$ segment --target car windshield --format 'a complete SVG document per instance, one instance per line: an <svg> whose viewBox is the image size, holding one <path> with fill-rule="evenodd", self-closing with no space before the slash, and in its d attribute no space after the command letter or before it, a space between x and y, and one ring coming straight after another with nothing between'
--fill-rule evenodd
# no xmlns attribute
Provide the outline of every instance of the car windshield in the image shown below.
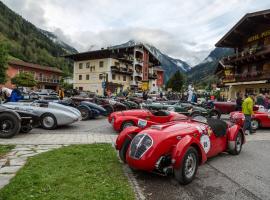
<svg viewBox="0 0 270 200"><path fill-rule="evenodd" d="M168 116L170 113L167 111L163 110L160 110L156 111L151 111L152 114L156 116Z"/></svg>

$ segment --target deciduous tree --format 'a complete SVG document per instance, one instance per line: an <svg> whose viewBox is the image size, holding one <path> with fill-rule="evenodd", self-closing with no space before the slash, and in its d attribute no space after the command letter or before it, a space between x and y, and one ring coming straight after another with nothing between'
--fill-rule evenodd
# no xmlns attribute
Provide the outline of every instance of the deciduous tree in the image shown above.
<svg viewBox="0 0 270 200"><path fill-rule="evenodd" d="M7 80L6 72L7 68L8 54L7 50L5 45L0 43L0 84L4 84Z"/></svg>
<svg viewBox="0 0 270 200"><path fill-rule="evenodd" d="M37 83L32 74L28 72L22 72L18 74L15 77L11 79L12 84L15 84L16 86L29 87L33 87L37 85Z"/></svg>

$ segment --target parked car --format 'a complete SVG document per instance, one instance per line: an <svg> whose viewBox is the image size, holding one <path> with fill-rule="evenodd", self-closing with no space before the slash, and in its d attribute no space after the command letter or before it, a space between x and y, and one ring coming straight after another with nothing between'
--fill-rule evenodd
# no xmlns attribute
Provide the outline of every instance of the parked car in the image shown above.
<svg viewBox="0 0 270 200"><path fill-rule="evenodd" d="M194 116L199 115L216 118L220 118L221 114L220 112L214 109L208 109L190 104L191 103L184 103L177 101L179 102L175 103L172 101L173 102L165 103L144 103L143 102L142 107L150 110L167 110L174 111L179 113L184 114L188 116Z"/></svg>
<svg viewBox="0 0 270 200"><path fill-rule="evenodd" d="M228 114L234 111L236 111L236 102L213 102L214 106L214 109L219 111L222 114Z"/></svg>
<svg viewBox="0 0 270 200"><path fill-rule="evenodd" d="M128 111L116 112L112 113L108 118L108 120L116 131L121 131L128 127L133 126L137 126L143 128L145 128L155 124L165 123L170 121L188 118L184 115L173 112L161 110L156 111L142 110L126 110Z"/></svg>
<svg viewBox="0 0 270 200"><path fill-rule="evenodd" d="M112 113L113 112L118 111L127 110L127 106L119 102L113 100L102 98L95 97L93 98L86 98L78 96L76 97L72 97L71 99L76 103L78 103L82 101L86 101L90 102L95 103L101 106L106 110L108 115Z"/></svg>
<svg viewBox="0 0 270 200"><path fill-rule="evenodd" d="M126 99L124 96L124 98L122 97L118 97L114 99L114 100L119 102L123 104L128 108L126 109L139 109L140 107L137 103Z"/></svg>
<svg viewBox="0 0 270 200"><path fill-rule="evenodd" d="M39 125L39 117L36 115L28 112L20 111L15 112L14 110L5 108L6 107L0 106L0 138L10 138L19 133L19 132L26 133L31 132L32 128Z"/></svg>
<svg viewBox="0 0 270 200"><path fill-rule="evenodd" d="M156 172L160 174L167 175L173 174L180 184L188 184L193 180L196 174L198 166L206 162L208 158L215 156L222 152L229 152L230 154L237 155L241 152L242 146L245 142L245 136L240 126L236 124L228 124L222 120L210 118L208 119L198 115L195 119L190 119L179 121L175 121L158 125L154 125L142 131L137 127L132 126L127 128L121 132L116 141L116 148L119 152L120 157L124 163L125 162L133 169L141 170L151 172Z"/></svg>
<svg viewBox="0 0 270 200"><path fill-rule="evenodd" d="M75 103L72 99L66 99L68 100L58 101L58 103L59 103L66 106L70 106L76 108L81 112L82 120L87 120L93 118L95 118L101 115L106 116L107 116L107 111L102 107L96 104L91 102L83 101Z"/></svg>
<svg viewBox="0 0 270 200"><path fill-rule="evenodd" d="M9 102L1 105L4 106L4 107L20 111L25 111L33 113L39 116L40 117L40 121L41 127L48 130L57 128L59 126L67 125L75 122L81 120L81 115L80 111L74 108L66 106L56 103L53 102L45 103L31 102L33 103L17 102Z"/></svg>
<svg viewBox="0 0 270 200"><path fill-rule="evenodd" d="M251 128L254 130L256 130L260 128L270 128L270 110L259 109L258 111L254 111L254 114L252 115L251 122ZM244 114L240 111L230 112L230 121L234 123L236 123L243 127L245 119L245 118Z"/></svg>

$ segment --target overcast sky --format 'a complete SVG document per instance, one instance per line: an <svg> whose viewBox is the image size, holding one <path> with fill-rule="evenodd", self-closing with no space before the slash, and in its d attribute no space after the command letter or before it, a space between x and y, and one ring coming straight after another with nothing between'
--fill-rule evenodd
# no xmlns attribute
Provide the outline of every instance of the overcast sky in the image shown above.
<svg viewBox="0 0 270 200"><path fill-rule="evenodd" d="M56 33L61 39L74 47L80 52L123 43L131 39L139 41L146 42L155 46L165 53L173 57L182 59L193 65L204 59L213 48L215 43L246 13L270 8L270 0L159 0L161 1L153 0L1 0L9 7L40 28Z"/></svg>

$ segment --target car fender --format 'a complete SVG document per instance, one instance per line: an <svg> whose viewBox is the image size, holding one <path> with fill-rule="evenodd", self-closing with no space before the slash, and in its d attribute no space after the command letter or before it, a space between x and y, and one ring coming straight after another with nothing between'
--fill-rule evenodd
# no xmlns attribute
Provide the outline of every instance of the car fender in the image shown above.
<svg viewBox="0 0 270 200"><path fill-rule="evenodd" d="M173 167L176 168L180 168L183 158L187 150L190 146L192 146L196 148L198 152L200 163L201 164L203 164L207 159L207 157L205 151L204 151L202 146L199 141L195 138L188 135L187 135L179 141L173 150L172 155L172 159Z"/></svg>
<svg viewBox="0 0 270 200"><path fill-rule="evenodd" d="M18 120L19 121L21 121L22 120L20 116L16 111L17 110L9 109L11 110L7 109L4 109L0 111L0 113L9 113L15 116Z"/></svg>
<svg viewBox="0 0 270 200"><path fill-rule="evenodd" d="M229 128L227 133L228 147L230 149L234 149L235 145L235 140L237 136L237 135L239 131L242 135L242 144L244 144L246 142L245 135L243 132L242 128L238 125L236 124L230 127Z"/></svg>
<svg viewBox="0 0 270 200"><path fill-rule="evenodd" d="M131 126L129 127L128 127L121 132L120 133L117 138L115 143L115 147L118 151L119 150L121 149L124 142L126 138L134 139L132 138L143 129L140 128L135 126Z"/></svg>
<svg viewBox="0 0 270 200"><path fill-rule="evenodd" d="M123 122L127 121L131 121L136 125L137 125L138 119L137 117L131 116L117 116L119 117L115 117L114 125L113 125L115 130L120 130Z"/></svg>

